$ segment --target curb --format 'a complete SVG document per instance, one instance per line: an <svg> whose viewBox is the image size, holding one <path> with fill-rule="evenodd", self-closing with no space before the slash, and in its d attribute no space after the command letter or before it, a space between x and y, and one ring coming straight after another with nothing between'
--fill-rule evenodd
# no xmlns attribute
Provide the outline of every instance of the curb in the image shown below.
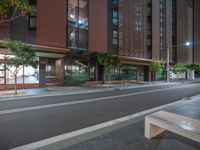
<svg viewBox="0 0 200 150"><path fill-rule="evenodd" d="M125 90L139 88L155 86L167 85L171 85L182 84L178 82L179 83L170 83L154 84L138 85L134 86L120 87L121 86L117 87L106 87L99 89L93 89L85 91L74 92L66 93L66 91L62 91L52 92L41 94L32 94L22 95L6 96L1 96L0 101L0 102L3 101L15 100L19 99L32 98L36 98L50 96L62 95L66 95L83 94L99 92L106 92L116 90Z"/></svg>
<svg viewBox="0 0 200 150"><path fill-rule="evenodd" d="M181 100L171 103L140 112L131 115L116 119L103 123L89 127L78 130L60 135L42 140L37 142L32 143L18 147L11 149L12 150L60 150L73 145L96 137L110 132L127 126L134 123L144 119L144 116L159 110L172 106L180 104L189 102L192 100L196 100L200 98L199 96L200 95L189 98L185 98Z"/></svg>

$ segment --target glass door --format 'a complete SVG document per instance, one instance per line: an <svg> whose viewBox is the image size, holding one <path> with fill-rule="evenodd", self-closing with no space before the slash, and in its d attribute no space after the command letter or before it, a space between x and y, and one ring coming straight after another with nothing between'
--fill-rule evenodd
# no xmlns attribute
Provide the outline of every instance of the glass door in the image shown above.
<svg viewBox="0 0 200 150"><path fill-rule="evenodd" d="M46 82L47 84L56 83L56 63L55 65L56 61L55 59L46 59Z"/></svg>

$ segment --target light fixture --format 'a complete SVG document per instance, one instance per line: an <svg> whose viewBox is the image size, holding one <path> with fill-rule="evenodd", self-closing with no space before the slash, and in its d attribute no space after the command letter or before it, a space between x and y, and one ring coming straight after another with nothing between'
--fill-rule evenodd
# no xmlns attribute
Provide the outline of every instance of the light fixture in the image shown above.
<svg viewBox="0 0 200 150"><path fill-rule="evenodd" d="M78 23L79 21L79 24L81 24L83 23L83 21L79 19Z"/></svg>
<svg viewBox="0 0 200 150"><path fill-rule="evenodd" d="M191 42L186 42L185 44L186 46L190 46L191 44Z"/></svg>
<svg viewBox="0 0 200 150"><path fill-rule="evenodd" d="M70 17L73 19L75 19L75 16L72 14L70 14Z"/></svg>

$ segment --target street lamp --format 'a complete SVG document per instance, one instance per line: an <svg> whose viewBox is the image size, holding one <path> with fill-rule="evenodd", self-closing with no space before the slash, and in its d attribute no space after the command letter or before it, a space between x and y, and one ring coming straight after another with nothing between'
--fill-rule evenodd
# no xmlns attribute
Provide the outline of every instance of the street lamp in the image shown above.
<svg viewBox="0 0 200 150"><path fill-rule="evenodd" d="M187 42L186 41L185 46L190 46L191 44L191 42Z"/></svg>
<svg viewBox="0 0 200 150"><path fill-rule="evenodd" d="M166 68L167 74L167 83L169 83L169 79L170 67L169 62L170 64L170 57L169 59L170 55L169 57L170 48L169 50L169 45L167 45L167 64ZM186 46L190 46L191 44L191 42L186 42L185 44L177 45L171 47L176 47L185 45Z"/></svg>

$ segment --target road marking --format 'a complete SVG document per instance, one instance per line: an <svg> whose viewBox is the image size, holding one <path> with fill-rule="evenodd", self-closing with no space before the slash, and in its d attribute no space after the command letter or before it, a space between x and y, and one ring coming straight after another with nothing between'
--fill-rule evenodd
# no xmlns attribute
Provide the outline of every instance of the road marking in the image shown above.
<svg viewBox="0 0 200 150"><path fill-rule="evenodd" d="M100 89L90 90L86 91L78 92L65 93L65 91L55 92L51 92L40 95L23 95L25 96L21 95L19 96L7 97L0 99L0 103L2 101L12 101L25 99L30 98L39 98L44 97L59 96L79 94L85 94L89 93L102 92L106 91L111 88L109 88L105 87L104 89ZM113 88L110 90L119 89L132 89L139 88L155 86L162 86L171 85L182 84L180 83L167 83L165 84L148 85L137 86L125 87L121 87ZM189 85L184 85L187 86Z"/></svg>
<svg viewBox="0 0 200 150"><path fill-rule="evenodd" d="M137 113L131 115L116 119L103 123L89 127L74 131L56 136L32 143L18 147L11 149L12 150L60 150L73 145L99 136L113 131L127 126L135 123L142 120L144 116L157 111L168 108L168 107L189 102L190 101L184 100L180 100L175 102L167 104ZM194 100L199 100L199 96L193 99Z"/></svg>
<svg viewBox="0 0 200 150"><path fill-rule="evenodd" d="M99 98L90 99L86 100L80 100L71 102L67 102L52 104L38 106L28 107L13 109L0 111L0 115L8 114L13 113L24 112L26 111L37 110L49 108L64 106L71 105L86 103L100 101L107 100L111 100L117 98L127 97L130 96L146 94L156 92L164 91L169 89L169 90L177 88L184 88L182 87L172 87L170 88L160 89L147 91L135 93L125 94L121 95L111 96ZM120 100L122 99L117 99Z"/></svg>

